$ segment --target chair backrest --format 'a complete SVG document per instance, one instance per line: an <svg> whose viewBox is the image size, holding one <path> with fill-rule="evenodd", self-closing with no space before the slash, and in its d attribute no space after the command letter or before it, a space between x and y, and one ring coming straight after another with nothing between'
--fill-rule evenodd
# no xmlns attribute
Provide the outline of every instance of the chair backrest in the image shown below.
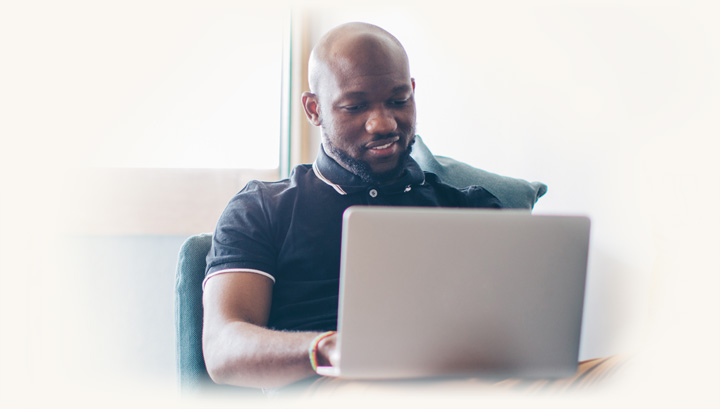
<svg viewBox="0 0 720 409"><path fill-rule="evenodd" d="M202 282L205 276L206 256L210 249L212 236L209 232L189 237L183 244L180 249L176 273L175 294L176 359L178 382L181 390L186 391L203 388L205 386L213 383L207 372L202 352L202 330L203 318L202 295Z"/></svg>
<svg viewBox="0 0 720 409"><path fill-rule="evenodd" d="M532 182L496 174L477 168L450 158L433 155L420 136L416 136L416 141L413 147L412 156L424 171L431 172L435 174L445 183L458 188L462 188L473 185L481 186L498 198L504 208L532 209L537 200L547 192L547 186L540 182Z"/></svg>

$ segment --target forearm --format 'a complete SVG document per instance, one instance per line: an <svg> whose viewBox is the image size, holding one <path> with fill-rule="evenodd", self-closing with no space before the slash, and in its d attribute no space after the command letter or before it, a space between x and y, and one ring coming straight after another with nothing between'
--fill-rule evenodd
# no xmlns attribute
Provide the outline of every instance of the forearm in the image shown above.
<svg viewBox="0 0 720 409"><path fill-rule="evenodd" d="M210 376L216 383L229 384L239 386L269 388L283 386L314 374L308 355L308 347L318 333L310 332L290 332L276 331L241 321L236 321L222 326L215 334L205 334L203 345L206 364Z"/></svg>

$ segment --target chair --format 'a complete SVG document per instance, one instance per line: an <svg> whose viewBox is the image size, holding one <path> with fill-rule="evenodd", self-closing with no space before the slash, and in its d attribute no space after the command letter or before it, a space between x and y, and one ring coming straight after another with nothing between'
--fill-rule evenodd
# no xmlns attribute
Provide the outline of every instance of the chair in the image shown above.
<svg viewBox="0 0 720 409"><path fill-rule="evenodd" d="M240 391L244 389L215 385L207 373L202 351L202 327L203 321L202 284L205 274L206 256L210 249L212 236L209 232L189 237L181 247L176 272L175 301L176 355L178 382L181 392L202 392L208 390L227 390ZM547 186L539 182L529 182L487 172L449 158L433 156L418 136L413 149L413 157L423 169L437 174L444 182L459 188L479 184L499 198L504 207L531 209L539 197L545 194Z"/></svg>
<svg viewBox="0 0 720 409"><path fill-rule="evenodd" d="M479 185L497 197L505 208L532 209L537 200L547 192L547 186L540 182L528 182L524 180L500 175L482 170L450 158L433 155L418 135L411 155L421 167L425 171L434 173L445 183L458 188L462 188L473 185Z"/></svg>
<svg viewBox="0 0 720 409"><path fill-rule="evenodd" d="M210 248L212 236L209 232L189 237L183 244L180 250L176 273L175 294L176 361L178 381L181 391L201 390L213 383L208 374L202 354L202 330L203 318L202 295L202 283L205 273L205 258Z"/></svg>

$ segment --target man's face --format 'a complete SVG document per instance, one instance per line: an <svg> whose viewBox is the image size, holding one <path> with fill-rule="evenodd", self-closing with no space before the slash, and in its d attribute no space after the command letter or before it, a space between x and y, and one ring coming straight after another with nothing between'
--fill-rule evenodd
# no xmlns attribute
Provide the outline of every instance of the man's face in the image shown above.
<svg viewBox="0 0 720 409"><path fill-rule="evenodd" d="M371 182L386 182L399 176L409 155L414 138L416 112L414 102L414 80L410 78L405 60L392 58L379 61L343 61L326 69L327 80L323 81L317 95L318 105L318 119L323 131L323 144L327 153L345 168Z"/></svg>

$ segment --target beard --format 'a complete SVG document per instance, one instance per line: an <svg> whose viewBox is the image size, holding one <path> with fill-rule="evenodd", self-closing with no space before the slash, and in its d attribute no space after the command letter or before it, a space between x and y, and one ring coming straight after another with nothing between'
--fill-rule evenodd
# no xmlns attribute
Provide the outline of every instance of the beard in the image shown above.
<svg viewBox="0 0 720 409"><path fill-rule="evenodd" d="M365 161L353 157L345 151L332 144L329 139L325 138L323 145L329 155L334 158L345 168L362 179L365 183L379 185L388 183L400 177L404 172L412 151L412 147L415 142L415 138L413 136L406 149L399 155L398 162L394 168L388 171L380 173L374 172L369 164Z"/></svg>

